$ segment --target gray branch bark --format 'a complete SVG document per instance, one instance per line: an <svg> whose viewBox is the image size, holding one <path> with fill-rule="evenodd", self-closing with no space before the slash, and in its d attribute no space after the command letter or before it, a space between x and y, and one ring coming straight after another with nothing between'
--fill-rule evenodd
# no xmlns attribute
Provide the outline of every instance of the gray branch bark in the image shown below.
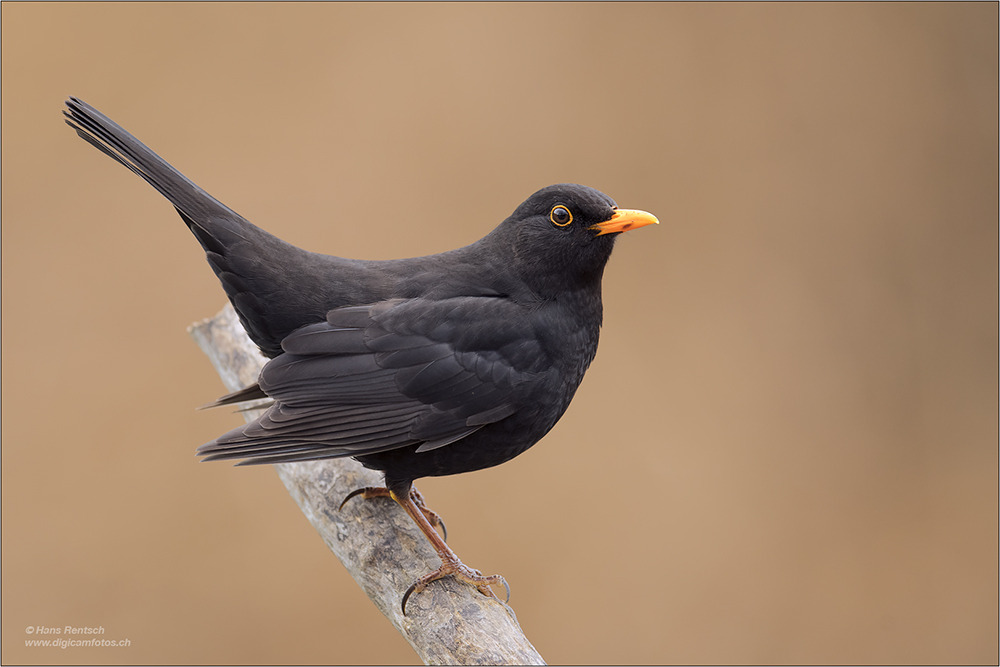
<svg viewBox="0 0 1000 667"><path fill-rule="evenodd" d="M444 578L409 599L405 618L399 605L404 592L414 580L441 565L433 548L405 512L389 499L353 499L339 512L338 506L348 493L360 487L381 485L381 475L365 468L352 459L331 459L321 461L273 465L283 483L320 536L382 613L405 638L425 664L545 664L504 606L480 594L473 587ZM265 360L245 333L231 305L227 304L218 315L189 327L189 333L208 356L230 392L254 383ZM244 413L248 421L257 417L259 410Z"/></svg>

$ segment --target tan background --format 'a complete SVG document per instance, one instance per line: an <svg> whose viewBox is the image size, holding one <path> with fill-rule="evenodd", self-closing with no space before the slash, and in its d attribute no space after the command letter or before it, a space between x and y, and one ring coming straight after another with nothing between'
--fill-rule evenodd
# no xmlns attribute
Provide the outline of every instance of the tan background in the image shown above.
<svg viewBox="0 0 1000 667"><path fill-rule="evenodd" d="M997 662L998 142L997 4L693 5L2 4L3 262L3 662L37 663L395 663L415 658L319 541L271 470L197 464L193 448L238 423L232 413L192 411L224 390L184 327L217 311L225 299L197 244L168 204L147 185L78 139L60 120L64 96L79 95L125 126L216 197L276 235L307 248L357 258L391 258L444 251L480 238L539 186L570 180L603 189L623 206L651 210L665 224L622 237L605 277L606 321L600 354L567 416L539 447L499 469L419 484L450 527L452 545L468 564L507 576L521 623L543 656L553 663L880 663ZM128 649L25 648L26 626L99 625Z"/></svg>

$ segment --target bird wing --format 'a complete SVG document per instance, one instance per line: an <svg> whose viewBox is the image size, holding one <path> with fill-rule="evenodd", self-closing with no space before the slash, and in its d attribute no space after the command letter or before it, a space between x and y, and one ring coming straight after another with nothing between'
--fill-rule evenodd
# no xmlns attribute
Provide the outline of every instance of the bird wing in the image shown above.
<svg viewBox="0 0 1000 667"><path fill-rule="evenodd" d="M421 299L391 300L372 305L339 308L328 312L326 321L300 328L281 341L284 353L267 363L260 375L259 388L275 402L258 420L236 429L199 448L206 460L244 458L243 464L274 463L370 454L418 444L417 452L429 451L462 439L482 427L510 416L546 361L524 307L499 297L461 297L439 300Z"/></svg>

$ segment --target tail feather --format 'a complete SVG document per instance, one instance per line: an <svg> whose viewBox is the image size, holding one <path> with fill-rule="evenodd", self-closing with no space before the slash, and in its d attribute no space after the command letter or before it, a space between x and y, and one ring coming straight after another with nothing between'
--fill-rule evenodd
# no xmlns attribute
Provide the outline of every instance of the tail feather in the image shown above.
<svg viewBox="0 0 1000 667"><path fill-rule="evenodd" d="M210 266L219 278L247 332L266 356L273 357L281 353L280 340L295 328L323 320L325 308L307 295L301 296L300 286L314 284L317 270L333 259L322 259L288 244L252 224L204 191L128 132L102 113L74 96L67 101L66 121L83 139L142 178L172 203L207 253ZM257 295L266 295L266 301Z"/></svg>
<svg viewBox="0 0 1000 667"><path fill-rule="evenodd" d="M265 399L269 399L269 396L261 390L258 384L254 384L235 392L225 395L214 401L198 407L198 410L208 409L221 406L230 405ZM268 406L262 405L254 405L240 409L243 410L258 409Z"/></svg>
<svg viewBox="0 0 1000 667"><path fill-rule="evenodd" d="M235 218L248 225L240 216L196 185L136 138L105 115L81 100L71 97L66 103L69 111L64 111L67 123L86 141L131 170L164 196L180 211L185 214L187 223L201 226L203 218L210 217Z"/></svg>

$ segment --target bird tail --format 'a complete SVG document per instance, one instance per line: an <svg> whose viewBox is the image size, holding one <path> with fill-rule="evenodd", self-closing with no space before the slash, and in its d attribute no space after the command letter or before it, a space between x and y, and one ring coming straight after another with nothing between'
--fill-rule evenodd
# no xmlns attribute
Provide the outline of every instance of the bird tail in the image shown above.
<svg viewBox="0 0 1000 667"><path fill-rule="evenodd" d="M233 220L237 219L246 225L251 224L203 190L128 132L99 111L77 98L72 97L65 103L69 110L64 112L67 123L85 140L139 176L170 201L180 212L204 245L203 235L211 239L212 231L206 222L217 218Z"/></svg>
<svg viewBox="0 0 1000 667"><path fill-rule="evenodd" d="M308 253L286 243L252 224L204 191L115 122L78 98L72 97L66 103L66 121L83 139L139 176L170 201L206 251L208 260L227 293L248 333L266 355L273 357L281 352L280 339L298 324L292 315L285 316L284 310L294 313L298 305L291 291L293 268L304 263L299 257ZM274 294L278 312L272 314L256 294Z"/></svg>

